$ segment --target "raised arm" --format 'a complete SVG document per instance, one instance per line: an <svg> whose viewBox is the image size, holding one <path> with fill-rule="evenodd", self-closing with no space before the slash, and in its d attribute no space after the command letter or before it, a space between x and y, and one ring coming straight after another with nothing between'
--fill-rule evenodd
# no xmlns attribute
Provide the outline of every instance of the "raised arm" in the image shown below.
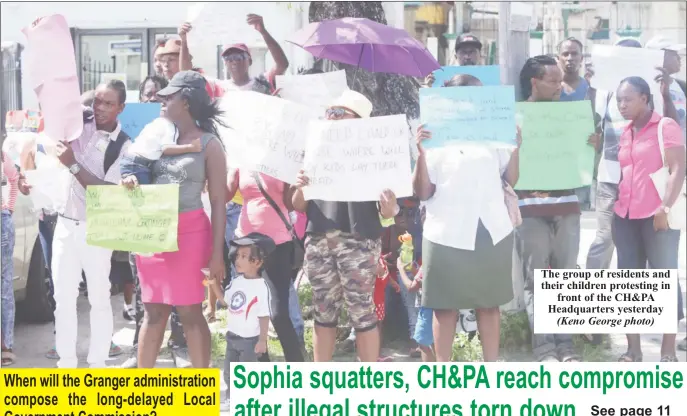
<svg viewBox="0 0 687 416"><path fill-rule="evenodd" d="M511 154L510 159L505 172L503 176L504 180L512 187L514 188L519 178L519 149L521 145L522 140L521 135L521 130L518 126L517 131L517 137L516 135L517 146Z"/></svg>
<svg viewBox="0 0 687 416"><path fill-rule="evenodd" d="M656 81L660 82L660 90L663 102L663 116L672 119L680 125L680 121L677 110L672 99L670 92L670 83L675 82L670 75L667 70L661 67L655 68L662 73L656 77Z"/></svg>
<svg viewBox="0 0 687 416"><path fill-rule="evenodd" d="M436 190L436 186L430 182L428 167L426 160L426 155L425 150L422 144L423 140L431 139L431 133L423 129L422 125L418 127L417 134L417 139L418 157L413 174L413 188L416 195L421 201L426 201L432 197Z"/></svg>
<svg viewBox="0 0 687 416"><path fill-rule="evenodd" d="M272 82L275 76L284 74L288 68L289 64L288 60L283 50L279 44L266 29L264 23L262 16L254 14L249 14L247 17L247 23L253 26L261 35L267 47L275 62L275 66L266 74L268 81Z"/></svg>
<svg viewBox="0 0 687 416"><path fill-rule="evenodd" d="M179 57L179 65L180 71L185 71L192 70L192 57L188 48L187 35L192 29L192 25L188 22L184 22L180 27L178 31L181 41L181 47Z"/></svg>

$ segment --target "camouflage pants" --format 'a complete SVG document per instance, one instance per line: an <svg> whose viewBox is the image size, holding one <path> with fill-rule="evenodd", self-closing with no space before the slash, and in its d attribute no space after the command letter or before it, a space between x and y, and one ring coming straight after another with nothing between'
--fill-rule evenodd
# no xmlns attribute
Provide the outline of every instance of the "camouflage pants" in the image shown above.
<svg viewBox="0 0 687 416"><path fill-rule="evenodd" d="M351 234L338 231L308 235L305 246L305 269L313 290L314 320L319 326L336 327L345 301L351 326L360 332L376 327L377 317L373 300L373 293L377 270L377 264L381 251L381 241L362 238Z"/></svg>

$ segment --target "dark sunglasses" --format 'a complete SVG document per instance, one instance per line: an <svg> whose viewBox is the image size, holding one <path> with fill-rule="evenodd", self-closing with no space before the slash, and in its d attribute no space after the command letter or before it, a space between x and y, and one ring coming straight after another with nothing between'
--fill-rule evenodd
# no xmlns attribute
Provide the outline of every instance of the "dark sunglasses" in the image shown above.
<svg viewBox="0 0 687 416"><path fill-rule="evenodd" d="M234 53L223 56L224 61L227 62L239 62L244 61L248 59L248 57L246 53Z"/></svg>
<svg viewBox="0 0 687 416"><path fill-rule="evenodd" d="M347 114L352 115L357 117L357 115L351 111L348 110L340 107L336 107L338 108L333 108L327 109L325 115L329 118L342 118L343 116Z"/></svg>

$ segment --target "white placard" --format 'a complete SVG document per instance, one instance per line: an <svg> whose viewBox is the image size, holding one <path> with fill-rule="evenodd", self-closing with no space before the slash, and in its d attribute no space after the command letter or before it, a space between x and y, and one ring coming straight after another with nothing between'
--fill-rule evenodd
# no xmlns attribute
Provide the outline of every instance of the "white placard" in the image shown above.
<svg viewBox="0 0 687 416"><path fill-rule="evenodd" d="M62 166L39 167L38 169L24 171L27 183L32 187L29 195L33 204L34 209L44 209L52 211L62 212L66 206L67 199L72 178L69 170Z"/></svg>
<svg viewBox="0 0 687 416"><path fill-rule="evenodd" d="M220 135L225 145L229 167L242 167L266 174L287 183L294 183L296 177L303 164L303 156L305 145L305 138L309 121L313 120L312 109L280 98L255 92L233 91L226 94L220 101L220 109L224 112L223 120L228 127L220 127Z"/></svg>
<svg viewBox="0 0 687 416"><path fill-rule="evenodd" d="M592 86L597 89L611 92L615 94L620 83L624 79L631 76L637 76L642 78L649 84L652 93L655 111L663 115L663 103L659 84L653 79L661 73L655 67L663 67L664 51L660 50L602 45L594 45L591 58L594 68L595 74L591 81Z"/></svg>
<svg viewBox="0 0 687 416"><path fill-rule="evenodd" d="M317 199L331 201L377 201L384 189L391 189L397 197L412 196L412 183L410 161L409 130L404 114L391 116L333 121L311 121L308 132L304 164L306 173L310 180L310 185L303 189L306 200Z"/></svg>
<svg viewBox="0 0 687 416"><path fill-rule="evenodd" d="M327 72L321 74L299 75L294 76L288 75L276 76L276 82L277 86L280 91L279 94L282 98L313 108L316 112L319 118L323 118L327 108L348 89L346 74L344 70Z"/></svg>

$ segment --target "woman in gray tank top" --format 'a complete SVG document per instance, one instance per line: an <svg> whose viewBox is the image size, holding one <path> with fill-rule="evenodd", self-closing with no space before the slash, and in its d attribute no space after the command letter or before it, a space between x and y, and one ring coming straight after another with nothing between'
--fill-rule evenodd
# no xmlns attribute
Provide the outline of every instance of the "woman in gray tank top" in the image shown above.
<svg viewBox="0 0 687 416"><path fill-rule="evenodd" d="M198 73L191 71L183 71L174 76L169 85L158 93L163 102L162 115L175 123L179 130L178 144L189 144L200 138L202 145L201 152L170 156L162 156L154 165L152 171L153 184L166 184L175 183L179 185L178 251L171 253L160 253L150 256L137 256L136 262L145 310L144 320L140 333L138 356L138 368L153 368L164 336L166 324L173 305L177 309L186 337L191 362L194 368L207 368L210 364L211 339L208 325L202 313L202 303L205 298L204 276L201 269L209 267L210 279L221 283L224 279L224 235L226 220L226 182L227 172L224 150L217 136L215 124L220 113L216 105L212 103L205 88L205 79ZM206 214L201 201L201 194L207 181L211 204L211 220ZM135 176L128 176L128 186L135 185Z"/></svg>

